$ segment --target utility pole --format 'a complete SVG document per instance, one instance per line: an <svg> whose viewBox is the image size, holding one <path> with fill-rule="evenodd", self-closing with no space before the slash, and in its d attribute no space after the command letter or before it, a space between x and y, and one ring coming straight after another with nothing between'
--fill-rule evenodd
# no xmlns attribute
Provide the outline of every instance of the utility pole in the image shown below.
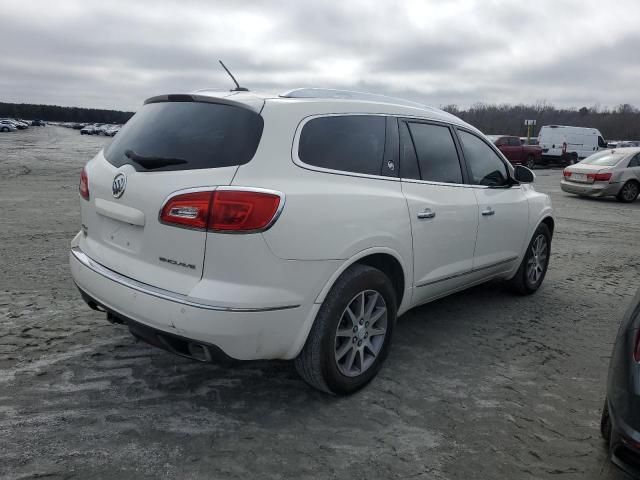
<svg viewBox="0 0 640 480"><path fill-rule="evenodd" d="M530 140L532 127L536 125L536 120L525 120L525 126L527 126L527 145L531 144L530 143Z"/></svg>

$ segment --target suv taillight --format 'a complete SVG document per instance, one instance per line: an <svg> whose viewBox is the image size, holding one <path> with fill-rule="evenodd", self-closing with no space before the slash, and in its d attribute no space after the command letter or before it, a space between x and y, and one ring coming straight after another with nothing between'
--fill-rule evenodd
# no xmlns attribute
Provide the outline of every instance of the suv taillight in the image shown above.
<svg viewBox="0 0 640 480"><path fill-rule="evenodd" d="M160 215L160 220L164 223L177 226L196 229L206 229L208 224L209 211L213 192L209 191L201 191L181 194L174 196L167 201L161 210Z"/></svg>
<svg viewBox="0 0 640 480"><path fill-rule="evenodd" d="M603 173L587 174L587 179L595 181L607 181L607 182L611 179L612 175L612 173L608 172L610 173Z"/></svg>
<svg viewBox="0 0 640 480"><path fill-rule="evenodd" d="M161 210L160 215L160 221L166 224L196 229L223 232L246 233L261 231L269 227L273 222L284 200L284 196L276 192L258 190L228 189L218 189L220 190L193 192L175 195L168 200Z"/></svg>
<svg viewBox="0 0 640 480"><path fill-rule="evenodd" d="M83 168L81 172L80 177L79 190L80 196L86 200L89 200L90 196L89 194L88 177L87 173L85 168Z"/></svg>

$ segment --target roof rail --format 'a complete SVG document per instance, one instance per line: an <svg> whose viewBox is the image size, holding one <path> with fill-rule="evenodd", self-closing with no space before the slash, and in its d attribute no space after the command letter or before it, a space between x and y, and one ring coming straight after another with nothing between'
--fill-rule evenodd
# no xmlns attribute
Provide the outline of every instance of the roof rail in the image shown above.
<svg viewBox="0 0 640 480"><path fill-rule="evenodd" d="M423 109L432 109L423 104L402 99L378 94L336 89L314 88L300 88L291 90L279 95L283 98L302 98L333 99L342 99L355 100L370 101L400 105Z"/></svg>

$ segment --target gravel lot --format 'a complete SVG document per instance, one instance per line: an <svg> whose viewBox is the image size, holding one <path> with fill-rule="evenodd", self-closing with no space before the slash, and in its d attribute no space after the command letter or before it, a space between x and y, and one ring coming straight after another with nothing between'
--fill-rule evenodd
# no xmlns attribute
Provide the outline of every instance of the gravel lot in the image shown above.
<svg viewBox="0 0 640 480"><path fill-rule="evenodd" d="M498 282L482 286L409 312L400 318L390 358L376 381L351 398L332 398L306 387L288 362L249 363L229 369L196 363L134 341L124 326L115 326L83 304L68 274L68 244L79 228L77 185L80 168L109 138L81 136L78 131L50 126L0 135L0 255L3 274L0 278L0 476L8 478L357 478L502 479L557 478L567 479L624 478L607 461L598 428L609 355L622 313L640 283L640 200L629 206L610 200L593 200L567 196L559 190L559 170L538 170L537 188L551 195L558 215L550 268L544 285L536 295L522 298L508 293Z"/></svg>

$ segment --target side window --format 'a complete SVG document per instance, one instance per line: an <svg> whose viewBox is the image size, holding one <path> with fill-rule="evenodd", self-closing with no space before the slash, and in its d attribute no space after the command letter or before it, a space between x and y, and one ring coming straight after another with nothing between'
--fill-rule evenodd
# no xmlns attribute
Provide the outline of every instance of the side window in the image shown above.
<svg viewBox="0 0 640 480"><path fill-rule="evenodd" d="M629 168L634 167L639 167L640 165L640 154L636 154L630 161L628 165Z"/></svg>
<svg viewBox="0 0 640 480"><path fill-rule="evenodd" d="M515 137L509 137L508 141L508 145L511 146L521 146L521 143L519 138Z"/></svg>
<svg viewBox="0 0 640 480"><path fill-rule="evenodd" d="M385 143L385 126L386 120L384 116L351 115L314 118L305 124L300 135L298 156L306 164L329 169L375 175L380 175L382 166Z"/></svg>
<svg viewBox="0 0 640 480"><path fill-rule="evenodd" d="M485 142L475 135L464 131L458 130L466 161L469 167L472 178L471 180L473 184L488 186L502 186L507 182L508 178L507 168L498 156Z"/></svg>
<svg viewBox="0 0 640 480"><path fill-rule="evenodd" d="M601 148L607 148L608 146L607 142L605 142L602 136L598 136L598 147Z"/></svg>
<svg viewBox="0 0 640 480"><path fill-rule="evenodd" d="M410 123L409 127L416 151L422 180L458 184L463 183L462 173L458 156L454 141L449 128L444 126L420 123Z"/></svg>
<svg viewBox="0 0 640 480"><path fill-rule="evenodd" d="M420 179L420 172L418 166L418 162L413 143L408 127L407 122L399 122L401 151L400 160L400 177L407 179Z"/></svg>

